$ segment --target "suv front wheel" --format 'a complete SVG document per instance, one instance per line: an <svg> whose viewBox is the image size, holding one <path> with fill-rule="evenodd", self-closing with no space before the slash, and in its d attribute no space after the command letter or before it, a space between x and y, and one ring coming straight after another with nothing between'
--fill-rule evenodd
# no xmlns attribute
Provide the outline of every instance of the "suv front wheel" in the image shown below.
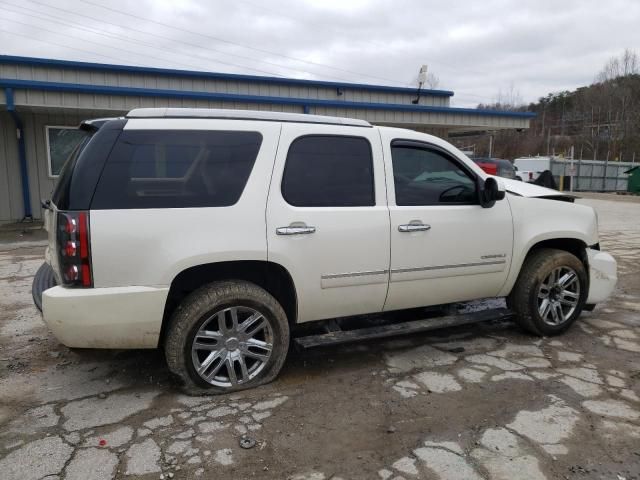
<svg viewBox="0 0 640 480"><path fill-rule="evenodd" d="M507 300L508 307L515 313L517 323L526 330L536 335L543 336L557 335L567 330L580 314L586 301L588 290L588 279L585 267L577 257L566 251L554 249L542 248L532 252L525 261L517 281Z"/></svg>
<svg viewBox="0 0 640 480"><path fill-rule="evenodd" d="M182 380L187 391L191 393L223 393L250 388L272 381L278 374L285 360L289 344L289 329L286 315L280 304L268 292L254 284L243 281L223 281L209 284L191 293L179 306L172 316L165 343L165 353L169 369Z"/></svg>

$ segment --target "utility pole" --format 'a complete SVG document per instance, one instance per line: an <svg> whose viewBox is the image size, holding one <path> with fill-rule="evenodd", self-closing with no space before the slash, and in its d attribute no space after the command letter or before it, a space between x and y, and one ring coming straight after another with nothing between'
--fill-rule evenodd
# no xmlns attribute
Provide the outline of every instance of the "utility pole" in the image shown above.
<svg viewBox="0 0 640 480"><path fill-rule="evenodd" d="M488 154L489 158L492 158L493 142L493 133L490 133L489 138L489 150Z"/></svg>
<svg viewBox="0 0 640 480"><path fill-rule="evenodd" d="M549 127L548 131L547 148L547 156L551 155L550 154L551 136L551 128Z"/></svg>
<svg viewBox="0 0 640 480"><path fill-rule="evenodd" d="M570 191L573 192L574 188L574 177L575 179L574 170L574 146L572 145L570 149Z"/></svg>
<svg viewBox="0 0 640 480"><path fill-rule="evenodd" d="M602 182L602 192L606 191L606 182L608 165L610 152L608 149L605 161L603 177Z"/></svg>

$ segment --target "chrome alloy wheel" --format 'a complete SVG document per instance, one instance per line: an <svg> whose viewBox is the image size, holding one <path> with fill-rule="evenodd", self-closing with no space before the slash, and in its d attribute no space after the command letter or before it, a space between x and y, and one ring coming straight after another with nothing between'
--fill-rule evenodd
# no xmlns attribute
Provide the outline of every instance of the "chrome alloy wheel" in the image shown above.
<svg viewBox="0 0 640 480"><path fill-rule="evenodd" d="M200 377L209 384L220 387L231 387L245 383L259 375L269 361L273 348L273 332L270 324L262 314L253 308L241 306L233 306L216 312L204 321L195 335L192 342L191 351L193 366Z"/></svg>
<svg viewBox="0 0 640 480"><path fill-rule="evenodd" d="M565 266L554 269L545 279L540 286L538 292L538 311L540 316L544 322L552 326L558 326L568 320L575 311L578 305L580 297L580 282L577 273L571 268Z"/></svg>

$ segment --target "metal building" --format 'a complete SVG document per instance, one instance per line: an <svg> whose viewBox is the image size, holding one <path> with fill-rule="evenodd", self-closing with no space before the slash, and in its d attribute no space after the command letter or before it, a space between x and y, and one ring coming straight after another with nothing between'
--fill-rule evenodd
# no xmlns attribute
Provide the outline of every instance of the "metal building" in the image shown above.
<svg viewBox="0 0 640 480"><path fill-rule="evenodd" d="M446 137L449 133L479 130L526 129L533 114L524 112L510 112L451 107L449 102L454 92L442 90L421 90L417 104L417 89L411 88L295 79L127 66L0 55L0 222L20 220L25 217L41 218L41 200L49 198L57 175L70 150L77 144L82 133L75 128L84 119L108 116L119 116L137 107L190 107L265 110L341 116L363 119L375 124L397 126L423 131Z"/></svg>

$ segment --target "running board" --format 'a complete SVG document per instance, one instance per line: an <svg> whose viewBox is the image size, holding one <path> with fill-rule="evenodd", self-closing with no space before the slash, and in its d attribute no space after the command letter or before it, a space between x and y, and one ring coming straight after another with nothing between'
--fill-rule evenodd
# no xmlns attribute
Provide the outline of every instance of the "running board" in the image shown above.
<svg viewBox="0 0 640 480"><path fill-rule="evenodd" d="M382 326L368 327L350 330L336 330L325 333L298 337L293 340L300 348L304 349L349 343L359 341L411 334L452 327L494 320L507 320L512 318L514 314L511 310L504 308L498 308L463 314L459 314L390 324Z"/></svg>

